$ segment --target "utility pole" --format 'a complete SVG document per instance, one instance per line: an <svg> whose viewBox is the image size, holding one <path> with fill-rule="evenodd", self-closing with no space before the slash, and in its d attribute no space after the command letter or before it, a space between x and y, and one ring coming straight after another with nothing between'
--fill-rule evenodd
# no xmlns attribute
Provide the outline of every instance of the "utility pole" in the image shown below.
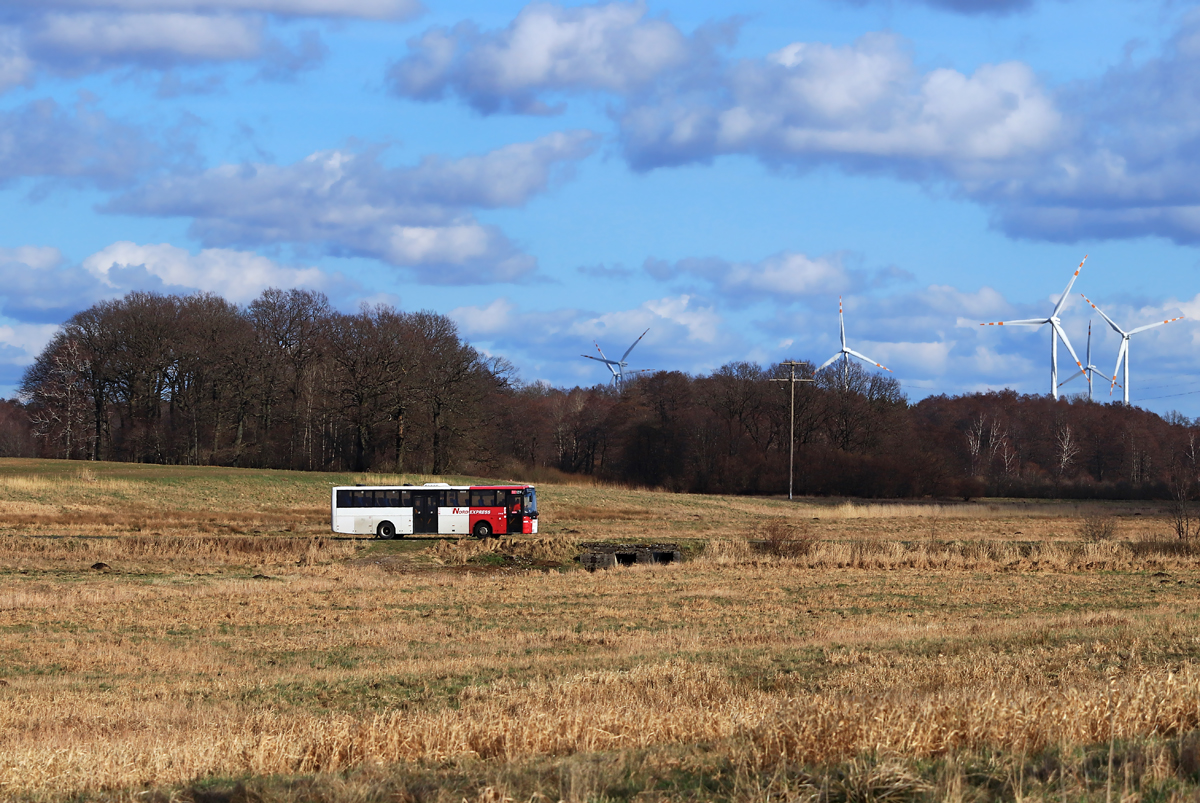
<svg viewBox="0 0 1200 803"><path fill-rule="evenodd" d="M813 383L816 379L797 379L796 374L796 366L809 366L806 362L787 361L779 364L789 366L790 370L790 377L786 379L773 379L768 381L777 382L788 382L790 387L790 428L789 451L789 480L788 497L789 501L793 500L794 468L794 417L795 385L798 382Z"/></svg>

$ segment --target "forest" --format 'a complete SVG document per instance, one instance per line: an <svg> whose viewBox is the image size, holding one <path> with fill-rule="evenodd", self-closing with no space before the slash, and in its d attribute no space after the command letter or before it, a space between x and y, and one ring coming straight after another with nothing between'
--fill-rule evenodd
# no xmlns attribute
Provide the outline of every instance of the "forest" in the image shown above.
<svg viewBox="0 0 1200 803"><path fill-rule="evenodd" d="M624 387L559 388L520 382L511 364L473 349L447 316L376 306L341 314L318 292L270 289L243 308L211 294L179 296L139 292L96 304L67 320L23 377L18 398L0 403L0 455L272 468L522 476L586 475L616 484L700 493L774 494L787 493L791 423L787 366L734 362L701 376L665 370L628 381ZM798 494L896 498L1005 496L1167 498L1195 491L1198 421L1074 397L1058 399L1006 391L908 401L897 379L853 366L846 374L838 364L814 376L807 365L797 374L815 381L795 386L794 487Z"/></svg>

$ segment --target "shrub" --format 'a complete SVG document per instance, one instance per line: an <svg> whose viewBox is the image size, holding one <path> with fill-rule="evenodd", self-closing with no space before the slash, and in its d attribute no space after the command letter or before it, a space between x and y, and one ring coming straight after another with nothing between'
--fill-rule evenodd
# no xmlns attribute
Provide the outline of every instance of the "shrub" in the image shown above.
<svg viewBox="0 0 1200 803"><path fill-rule="evenodd" d="M1108 513L1096 512L1091 512L1081 519L1078 530L1079 536L1086 541L1098 541L1111 539L1115 533L1115 517Z"/></svg>
<svg viewBox="0 0 1200 803"><path fill-rule="evenodd" d="M817 541L806 522L795 522L782 518L772 518L760 525L758 534L760 539L755 545L757 550L763 553L783 558L795 558L808 556L812 551Z"/></svg>

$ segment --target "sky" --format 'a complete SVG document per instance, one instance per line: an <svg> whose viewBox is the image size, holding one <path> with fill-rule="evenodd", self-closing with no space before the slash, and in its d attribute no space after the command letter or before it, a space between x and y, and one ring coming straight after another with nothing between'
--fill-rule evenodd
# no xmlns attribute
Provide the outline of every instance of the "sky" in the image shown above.
<svg viewBox="0 0 1200 803"><path fill-rule="evenodd" d="M512 361L522 382L588 386L608 380L607 369L583 354L620 355L645 330L629 368L709 372L731 361L825 360L839 350L839 296L849 346L890 368L910 398L1011 388L1032 394L1050 391L1050 327L980 327L982 322L1049 317L1080 261L1088 257L1059 317L1081 361L1091 325L1091 360L1109 378L1122 340L1081 293L1125 330L1186 315L1131 338L1131 401L1150 410L1200 416L1200 11L1175 0L781 0L554 3L451 0L0 0L0 392L8 396L59 325L76 311L134 290L185 294L204 291L246 304L269 286L319 289L346 313L378 303L446 314L477 349ZM1060 381L1075 369L1067 349L1060 346ZM1095 396L1109 400L1109 382L1097 378ZM1063 393L1087 390L1078 378Z"/></svg>

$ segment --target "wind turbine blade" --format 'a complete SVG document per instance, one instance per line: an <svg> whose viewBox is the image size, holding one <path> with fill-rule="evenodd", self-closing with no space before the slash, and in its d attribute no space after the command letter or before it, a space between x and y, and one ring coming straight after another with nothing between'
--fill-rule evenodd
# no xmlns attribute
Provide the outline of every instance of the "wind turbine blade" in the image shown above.
<svg viewBox="0 0 1200 803"><path fill-rule="evenodd" d="M1064 292L1055 306L1051 317L1056 317L1063 306L1069 295L1072 287L1076 280L1088 256L1086 254L1069 281Z"/></svg>
<svg viewBox="0 0 1200 803"><path fill-rule="evenodd" d="M1127 334L1131 335L1179 320L1186 316L1180 316L1175 318L1156 322L1133 329Z"/></svg>
<svg viewBox="0 0 1200 803"><path fill-rule="evenodd" d="M624 363L629 354L645 335L648 331L648 327L634 342L620 358L620 362Z"/></svg>
<svg viewBox="0 0 1200 803"><path fill-rule="evenodd" d="M1050 319L1023 319L1019 320L992 322L978 324L981 326L1030 325L1042 325L1050 322Z"/></svg>
<svg viewBox="0 0 1200 803"><path fill-rule="evenodd" d="M609 362L607 359L597 341L593 342L604 361Z"/></svg>
<svg viewBox="0 0 1200 803"><path fill-rule="evenodd" d="M1059 384L1059 388L1074 380L1082 376L1086 375L1085 371L1081 370L1071 375L1068 379L1067 379L1060 383Z"/></svg>
<svg viewBox="0 0 1200 803"><path fill-rule="evenodd" d="M1128 338L1124 337L1118 352L1118 356L1110 387L1110 396L1112 395L1113 389L1117 384L1117 379L1123 359L1125 358L1128 346Z"/></svg>
<svg viewBox="0 0 1200 803"><path fill-rule="evenodd" d="M580 355L583 357L597 361L605 364L610 366L618 364L614 361L600 358L589 355Z"/></svg>
<svg viewBox="0 0 1200 803"><path fill-rule="evenodd" d="M1124 337L1126 333L1110 318L1097 306L1092 302L1083 293L1079 294L1084 298L1087 303L1101 315L1113 330Z"/></svg>
<svg viewBox="0 0 1200 803"><path fill-rule="evenodd" d="M886 371L892 372L891 369L860 353L851 349L847 348L845 353L849 354Z"/></svg>
<svg viewBox="0 0 1200 803"><path fill-rule="evenodd" d="M839 318L841 342L842 349L846 350L846 340L844 324L842 297L839 295Z"/></svg>
<svg viewBox="0 0 1200 803"><path fill-rule="evenodd" d="M819 371L829 366L838 359L842 357L844 352L839 351L820 366L815 371Z"/></svg>
<svg viewBox="0 0 1200 803"><path fill-rule="evenodd" d="M1083 370L1083 365L1074 351L1072 346L1063 328L1056 322L1052 322L1054 334L1058 336L1066 347L1080 370Z"/></svg>

